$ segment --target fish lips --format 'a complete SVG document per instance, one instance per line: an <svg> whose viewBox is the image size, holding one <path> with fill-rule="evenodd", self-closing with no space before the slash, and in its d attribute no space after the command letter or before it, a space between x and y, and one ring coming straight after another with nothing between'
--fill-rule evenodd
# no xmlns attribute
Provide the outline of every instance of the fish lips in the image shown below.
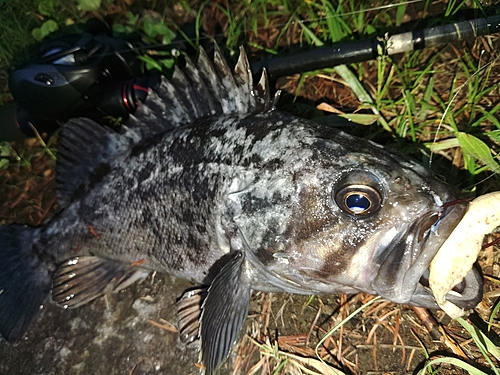
<svg viewBox="0 0 500 375"><path fill-rule="evenodd" d="M397 303L401 303L428 308L439 308L428 285L429 266L439 249L465 214L467 203L457 203L452 206L436 211L429 212L417 220L395 240L389 250L384 251L377 261L381 264L372 286L376 293L387 299ZM454 287L452 291L447 294L446 299L465 310L473 308L481 301L483 290L482 276L474 267L467 275L462 282Z"/></svg>

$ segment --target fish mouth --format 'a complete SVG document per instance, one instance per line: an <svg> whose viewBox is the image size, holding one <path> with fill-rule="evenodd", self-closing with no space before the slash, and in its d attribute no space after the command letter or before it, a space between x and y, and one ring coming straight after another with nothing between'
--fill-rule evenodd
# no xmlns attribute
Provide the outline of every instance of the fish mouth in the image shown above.
<svg viewBox="0 0 500 375"><path fill-rule="evenodd" d="M372 285L377 294L391 301L426 308L439 308L429 287L429 265L442 245L465 214L467 203L461 201L457 201L452 203L443 205L439 210L429 212L418 219L394 240L392 245L378 259L381 265ZM458 284L446 295L446 299L464 310L470 309L476 306L482 298L483 286L482 277L476 269L472 268L462 282Z"/></svg>

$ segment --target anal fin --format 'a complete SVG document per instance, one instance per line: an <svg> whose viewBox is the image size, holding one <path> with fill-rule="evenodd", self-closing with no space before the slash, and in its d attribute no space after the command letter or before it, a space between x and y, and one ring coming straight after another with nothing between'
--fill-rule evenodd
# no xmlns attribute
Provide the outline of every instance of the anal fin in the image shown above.
<svg viewBox="0 0 500 375"><path fill-rule="evenodd" d="M229 354L237 339L242 326L247 316L249 306L251 291L250 285L244 273L244 264L245 257L243 252L237 251L231 260L226 264L215 278L208 290L207 296L202 307L202 314L200 320L200 334L201 360L205 368L205 375L212 375Z"/></svg>
<svg viewBox="0 0 500 375"><path fill-rule="evenodd" d="M149 273L147 270L106 259L94 256L83 256L69 259L59 266L54 276L53 283L52 298L56 303L65 308L73 308L78 307L99 297L111 292L116 292L130 285L137 280L145 278Z"/></svg>

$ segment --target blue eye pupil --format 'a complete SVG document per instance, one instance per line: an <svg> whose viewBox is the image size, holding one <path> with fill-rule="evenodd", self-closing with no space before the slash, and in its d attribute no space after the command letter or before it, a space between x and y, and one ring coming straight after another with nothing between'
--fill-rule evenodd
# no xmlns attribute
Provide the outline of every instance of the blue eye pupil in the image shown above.
<svg viewBox="0 0 500 375"><path fill-rule="evenodd" d="M369 200L365 195L359 194L352 194L347 197L345 201L346 207L350 209L354 214L362 213L370 208L371 204Z"/></svg>

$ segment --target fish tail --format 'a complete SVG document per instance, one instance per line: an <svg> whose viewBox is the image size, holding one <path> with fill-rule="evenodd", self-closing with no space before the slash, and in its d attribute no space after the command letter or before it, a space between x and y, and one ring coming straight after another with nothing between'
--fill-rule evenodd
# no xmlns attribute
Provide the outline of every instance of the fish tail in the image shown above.
<svg viewBox="0 0 500 375"><path fill-rule="evenodd" d="M38 228L12 224L0 227L0 335L10 342L15 343L20 340L43 303L51 288L51 266L49 261L34 247L35 237L39 230Z"/></svg>

